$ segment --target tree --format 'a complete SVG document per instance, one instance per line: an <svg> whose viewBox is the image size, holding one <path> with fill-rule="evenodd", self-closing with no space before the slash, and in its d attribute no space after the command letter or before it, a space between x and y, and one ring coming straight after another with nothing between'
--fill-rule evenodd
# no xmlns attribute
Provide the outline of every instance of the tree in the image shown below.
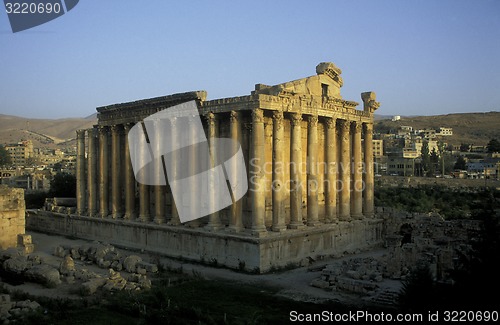
<svg viewBox="0 0 500 325"><path fill-rule="evenodd" d="M491 139L487 145L487 149L489 153L496 152L500 152L500 141L494 138L495 139Z"/></svg>
<svg viewBox="0 0 500 325"><path fill-rule="evenodd" d="M429 161L430 161L428 175L426 176L433 176L435 173L439 163L439 156L437 151L436 151L434 147L432 151L430 154Z"/></svg>
<svg viewBox="0 0 500 325"><path fill-rule="evenodd" d="M461 156L459 156L456 161L454 167L455 170L466 170L467 168L466 164L466 160Z"/></svg>
<svg viewBox="0 0 500 325"><path fill-rule="evenodd" d="M430 154L429 150L428 141L426 140L424 140L422 144L421 153L422 159L421 166L422 164L423 174L426 175L430 167Z"/></svg>
<svg viewBox="0 0 500 325"><path fill-rule="evenodd" d="M470 146L472 145L463 143L461 144L460 145L460 151L463 152L469 152L470 150Z"/></svg>
<svg viewBox="0 0 500 325"><path fill-rule="evenodd" d="M2 144L1 146L0 144L0 166L4 166L12 164L11 163L11 158L9 153Z"/></svg>
<svg viewBox="0 0 500 325"><path fill-rule="evenodd" d="M76 197L76 178L74 175L67 173L57 173L53 178L50 183L49 197Z"/></svg>

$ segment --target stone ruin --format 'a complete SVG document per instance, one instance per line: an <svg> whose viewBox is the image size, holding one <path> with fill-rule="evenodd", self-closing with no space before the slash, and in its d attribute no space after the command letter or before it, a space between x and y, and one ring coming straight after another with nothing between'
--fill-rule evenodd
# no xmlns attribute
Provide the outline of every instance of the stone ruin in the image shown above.
<svg viewBox="0 0 500 325"><path fill-rule="evenodd" d="M360 294L368 301L389 305L394 304L399 292L398 285L393 284L391 289L384 285L386 281L404 281L415 266L423 264L428 265L435 280L445 283L449 281L449 271L456 267L457 253L467 251L470 247L469 242L470 236L476 234L480 228L480 222L476 220L444 220L439 214L433 213L426 214L403 212L388 208L377 208L379 214L384 216L385 247L387 251L381 256L356 257L336 261L322 267L321 276L311 281L312 286L328 290L341 291Z"/></svg>
<svg viewBox="0 0 500 325"><path fill-rule="evenodd" d="M43 209L46 211L48 211L67 214L71 214L76 212L76 198L66 198L56 197L54 198L46 198L45 201Z"/></svg>
<svg viewBox="0 0 500 325"><path fill-rule="evenodd" d="M58 286L62 283L75 284L79 283L82 295L88 295L93 294L100 288L110 291L129 290L137 291L151 288L151 281L147 276L158 272L157 265L142 260L140 256L123 254L113 246L95 242L87 245L67 247L61 246L55 247L53 255L62 259L59 265L47 261L38 254L32 254L24 255L21 251L13 249L7 250L0 253L0 263L2 272L5 278L21 282L35 282L50 288ZM91 265L97 265L100 269L108 269L107 276L89 270ZM127 273L123 277L120 272Z"/></svg>
<svg viewBox="0 0 500 325"><path fill-rule="evenodd" d="M12 301L10 294L0 294L0 323L4 324L8 324L21 318L24 314L35 311L41 308L40 304L38 302L29 300L19 301Z"/></svg>
<svg viewBox="0 0 500 325"><path fill-rule="evenodd" d="M4 185L0 185L0 250L6 249L12 247L16 247L18 243L18 234L25 234L25 212L24 189L10 188ZM27 244L31 244L28 239L25 239L29 242L21 242L22 245Z"/></svg>

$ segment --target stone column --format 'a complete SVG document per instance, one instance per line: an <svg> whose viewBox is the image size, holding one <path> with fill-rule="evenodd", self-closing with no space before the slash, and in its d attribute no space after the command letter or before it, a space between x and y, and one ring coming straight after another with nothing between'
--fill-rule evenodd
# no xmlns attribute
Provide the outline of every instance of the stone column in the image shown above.
<svg viewBox="0 0 500 325"><path fill-rule="evenodd" d="M217 147L215 141L218 136L216 115L211 112L207 113L208 134L208 138L210 154L209 157L210 160L209 165L213 169L215 166L216 158L218 154L216 150ZM208 222L206 228L210 230L215 231L223 227L220 220L219 210L209 215ZM212 211L216 203L216 194L214 190L212 190L207 194L210 195L209 202ZM214 184L215 183L215 179L211 179L211 183Z"/></svg>
<svg viewBox="0 0 500 325"><path fill-rule="evenodd" d="M88 130L88 162L87 166L88 168L87 172L88 190L88 203L87 212L89 216L93 217L97 215L97 155L98 137L97 128L93 128Z"/></svg>
<svg viewBox="0 0 500 325"><path fill-rule="evenodd" d="M272 182L272 209L273 213L272 224L272 230L277 232L286 231L284 202L285 198L284 169L285 168L284 161L284 145L285 141L284 136L283 115L283 111L275 111L273 114L273 159Z"/></svg>
<svg viewBox="0 0 500 325"><path fill-rule="evenodd" d="M318 205L318 164L318 116L309 116L308 123L307 153L308 158L307 167L307 185L308 189L307 196L307 226L315 226L319 224Z"/></svg>
<svg viewBox="0 0 500 325"><path fill-rule="evenodd" d="M108 170L109 166L108 139L108 135L109 131L107 126L103 126L99 128L99 187L100 185L99 191L100 213L100 217L103 218L107 217L109 212L109 174Z"/></svg>
<svg viewBox="0 0 500 325"><path fill-rule="evenodd" d="M265 221L265 172L264 168L265 160L265 140L263 109L254 109L252 112L252 148L250 156L250 187L252 198L252 214L251 225L252 233L256 235L264 234L266 232Z"/></svg>
<svg viewBox="0 0 500 325"><path fill-rule="evenodd" d="M188 162L190 170L190 175L195 175L197 170L198 162L198 152L196 146L192 145L189 150L190 150L190 156L191 158L189 162ZM194 192L189 194L193 195L197 195L194 193L199 193L198 189L201 185L196 178L190 178L190 185ZM190 130L191 133L190 138L195 139L197 134L195 126L195 119L191 117L189 118ZM190 208L190 215L198 215L200 211L200 206L198 201L196 204L191 204L189 208ZM197 218L188 222L187 221L187 225L192 228L196 228L200 227L200 218Z"/></svg>
<svg viewBox="0 0 500 325"><path fill-rule="evenodd" d="M171 207L171 218L168 224L171 225L176 226L181 224L178 211L176 205L174 198L173 193L176 189L169 183L170 188L171 202L172 202ZM170 168L172 175L171 179L177 179L178 171L178 150L176 150L171 153L171 162L172 166ZM176 133L177 135L176 126L176 118L170 118L169 121L170 123L171 135L170 139L171 143L170 147L174 148L177 143Z"/></svg>
<svg viewBox="0 0 500 325"><path fill-rule="evenodd" d="M135 211L135 183L136 183L134 174L130 155L130 151L128 139L128 133L133 125L126 123L124 127L125 140L124 155L125 188L125 212L124 219L132 220L136 218Z"/></svg>
<svg viewBox="0 0 500 325"><path fill-rule="evenodd" d="M121 157L120 153L121 145L120 141L121 135L121 130L119 125L113 125L111 128L112 147L112 151L111 166L112 164L111 173L111 217L114 219L121 218L123 214L121 195Z"/></svg>
<svg viewBox="0 0 500 325"><path fill-rule="evenodd" d="M157 224L161 224L165 222L165 217L166 205L165 201L166 189L166 185L154 185L154 194L155 206L154 217L153 221ZM163 139L163 133L164 131L162 127L156 127L156 146L153 150L157 152L163 152L163 141L167 139ZM166 177L163 166L163 161L155 164L155 171L154 171L156 179L161 180L161 179L166 180Z"/></svg>
<svg viewBox="0 0 500 325"><path fill-rule="evenodd" d="M339 165L340 173L340 188L341 186L339 204L340 208L339 215L339 219L342 221L350 221L350 179L351 175L350 170L351 157L350 150L350 122L345 120L341 120L339 127L340 149L340 167Z"/></svg>
<svg viewBox="0 0 500 325"><path fill-rule="evenodd" d="M326 140L326 159L327 167L326 171L325 198L325 221L331 223L337 221L337 206L336 202L337 196L337 172L338 168L337 155L336 118L327 118L325 122L326 132L325 136Z"/></svg>
<svg viewBox="0 0 500 325"><path fill-rule="evenodd" d="M352 154L353 158L352 183L352 199L351 214L352 218L357 219L362 219L362 208L363 202L362 200L363 182L362 176L363 168L361 157L361 138L362 124L359 122L352 122L353 140Z"/></svg>
<svg viewBox="0 0 500 325"><path fill-rule="evenodd" d="M85 167L85 130L77 130L77 153L76 168L77 190L77 214L82 216L85 212L86 198L86 190Z"/></svg>
<svg viewBox="0 0 500 325"><path fill-rule="evenodd" d="M291 214L289 228L294 229L302 228L304 225L302 219L302 180L301 176L302 160L302 144L301 129L302 115L299 113L293 113L291 116L291 147L290 162L291 160L290 169L290 212Z"/></svg>
<svg viewBox="0 0 500 325"><path fill-rule="evenodd" d="M241 231L243 229L242 210L242 198L232 204L230 208L229 226L229 230L237 232ZM236 111L230 111L230 134L233 141L232 146L233 144L232 152L236 152L241 141L241 126L239 113ZM236 165L232 165L233 172L232 179L238 179L237 170L235 166ZM234 160L232 164L237 164L237 160Z"/></svg>
<svg viewBox="0 0 500 325"><path fill-rule="evenodd" d="M139 182L139 219L141 222L145 222L149 221L150 215L150 186ZM144 142L140 145L139 152L140 156L143 160L147 155L148 150L149 152L148 144Z"/></svg>
<svg viewBox="0 0 500 325"><path fill-rule="evenodd" d="M364 123L364 159L365 177L364 181L365 185L364 200L364 215L367 217L372 217L374 214L374 183L373 160L373 123Z"/></svg>

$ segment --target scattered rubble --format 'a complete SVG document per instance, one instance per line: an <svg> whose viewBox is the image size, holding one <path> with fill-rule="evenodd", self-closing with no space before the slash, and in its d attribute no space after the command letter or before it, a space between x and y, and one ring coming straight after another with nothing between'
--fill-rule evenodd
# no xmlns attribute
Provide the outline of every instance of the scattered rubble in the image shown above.
<svg viewBox="0 0 500 325"><path fill-rule="evenodd" d="M10 295L6 294L0 294L0 324L6 324L13 323L21 318L26 314L37 310L41 308L40 304L35 301L28 300L15 302L11 300Z"/></svg>
<svg viewBox="0 0 500 325"><path fill-rule="evenodd" d="M132 291L137 291L151 288L151 281L147 274L158 273L158 265L144 261L138 255L124 255L112 245L95 242L85 245L68 247L64 246L56 246L53 251L53 255L62 259L58 266L54 266L44 263L43 259L37 254L24 254L24 248L10 249L0 252L0 266L6 275L10 275L21 281L26 281L38 283L50 288L56 287L62 283L74 284L76 282L80 283L80 292L84 295L90 295L96 293L98 289L113 291L127 290ZM108 276L102 276L81 266L89 265L96 265L100 268L108 270ZM120 271L127 272L127 276L122 275Z"/></svg>
<svg viewBox="0 0 500 325"><path fill-rule="evenodd" d="M478 220L445 220L437 213L424 214L404 212L386 208L377 208L379 214L385 214L385 245L387 249L387 254L377 257L357 258L355 257L321 266L321 277L313 280L309 285L326 290L350 292L364 295L366 300L381 304L390 305L395 303L398 292L389 290L381 285L385 280L404 281L414 267L420 264L424 264L429 266L434 278L438 281L447 282L450 270L454 269L457 252L465 252L469 247L468 242L481 226Z"/></svg>

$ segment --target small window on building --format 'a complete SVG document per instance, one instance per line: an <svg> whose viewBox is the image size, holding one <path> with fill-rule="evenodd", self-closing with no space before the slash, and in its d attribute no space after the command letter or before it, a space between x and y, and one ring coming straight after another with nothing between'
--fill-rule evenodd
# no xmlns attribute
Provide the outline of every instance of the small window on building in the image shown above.
<svg viewBox="0 0 500 325"><path fill-rule="evenodd" d="M322 96L327 97L328 95L328 86L329 85L325 84L320 85L322 86Z"/></svg>

